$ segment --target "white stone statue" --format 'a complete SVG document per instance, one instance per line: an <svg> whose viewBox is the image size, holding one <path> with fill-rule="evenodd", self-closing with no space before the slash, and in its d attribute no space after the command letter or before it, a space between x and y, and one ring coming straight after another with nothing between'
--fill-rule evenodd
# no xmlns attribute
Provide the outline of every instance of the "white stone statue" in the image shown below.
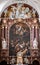
<svg viewBox="0 0 40 65"><path fill-rule="evenodd" d="M19 8L17 8L16 13L16 18L19 18Z"/></svg>
<svg viewBox="0 0 40 65"><path fill-rule="evenodd" d="M14 19L15 14L12 12L10 12L9 18L12 19Z"/></svg>
<svg viewBox="0 0 40 65"><path fill-rule="evenodd" d="M36 39L36 37L33 42L33 48L36 49L38 48L38 43Z"/></svg>
<svg viewBox="0 0 40 65"><path fill-rule="evenodd" d="M7 49L7 44L4 38L2 41L2 49Z"/></svg>
<svg viewBox="0 0 40 65"><path fill-rule="evenodd" d="M24 62L28 65L29 63L29 61L27 57L25 59L24 57Z"/></svg>
<svg viewBox="0 0 40 65"><path fill-rule="evenodd" d="M15 58L12 58L11 60L11 64L13 65L15 61Z"/></svg>

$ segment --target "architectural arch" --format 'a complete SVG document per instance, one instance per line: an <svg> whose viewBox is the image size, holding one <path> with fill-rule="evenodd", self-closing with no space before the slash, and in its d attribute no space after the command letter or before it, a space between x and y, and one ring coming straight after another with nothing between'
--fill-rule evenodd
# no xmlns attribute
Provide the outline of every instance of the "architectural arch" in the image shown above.
<svg viewBox="0 0 40 65"><path fill-rule="evenodd" d="M33 7L38 13L38 16L40 14L38 6L36 1L31 1L27 0L23 1L25 0L20 1L16 0L18 1L14 0L16 1L12 0L8 1L10 0L6 1L5 2L5 3L2 8L1 13L2 15L2 13L5 9L6 8L11 5L15 3L24 3L29 5Z"/></svg>

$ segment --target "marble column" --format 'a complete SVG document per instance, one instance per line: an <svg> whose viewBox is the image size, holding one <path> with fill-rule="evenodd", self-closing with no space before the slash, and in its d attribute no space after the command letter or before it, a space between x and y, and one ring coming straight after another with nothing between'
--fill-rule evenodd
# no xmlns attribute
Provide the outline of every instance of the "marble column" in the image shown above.
<svg viewBox="0 0 40 65"><path fill-rule="evenodd" d="M4 37L4 26L2 24L2 40Z"/></svg>
<svg viewBox="0 0 40 65"><path fill-rule="evenodd" d="M32 47L33 47L34 35L34 26L32 26Z"/></svg>
<svg viewBox="0 0 40 65"><path fill-rule="evenodd" d="M36 25L35 29L36 35L36 39L38 42L38 29Z"/></svg>
<svg viewBox="0 0 40 65"><path fill-rule="evenodd" d="M5 37L7 43L7 24L5 27Z"/></svg>

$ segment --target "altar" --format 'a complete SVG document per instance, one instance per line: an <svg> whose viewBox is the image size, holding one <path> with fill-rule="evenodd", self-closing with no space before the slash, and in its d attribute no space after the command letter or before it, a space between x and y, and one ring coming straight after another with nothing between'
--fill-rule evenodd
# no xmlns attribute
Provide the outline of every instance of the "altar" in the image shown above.
<svg viewBox="0 0 40 65"><path fill-rule="evenodd" d="M1 61L4 60L6 60L9 65L9 63L12 64L20 65L27 64L32 64L33 60L37 59L39 62L40 59L38 59L39 55L39 46L38 48L39 42L39 29L38 18L38 14L36 10L32 7L27 4L23 3L24 4L20 3L15 3L11 5L4 10L1 16Z"/></svg>

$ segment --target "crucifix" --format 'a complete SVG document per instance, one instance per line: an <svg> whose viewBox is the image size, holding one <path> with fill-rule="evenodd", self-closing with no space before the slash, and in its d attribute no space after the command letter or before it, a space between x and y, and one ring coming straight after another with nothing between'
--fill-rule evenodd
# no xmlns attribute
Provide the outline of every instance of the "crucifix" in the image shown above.
<svg viewBox="0 0 40 65"><path fill-rule="evenodd" d="M17 65L23 65L23 55L26 53L27 49L23 50L25 51L19 50L21 51L17 52Z"/></svg>

